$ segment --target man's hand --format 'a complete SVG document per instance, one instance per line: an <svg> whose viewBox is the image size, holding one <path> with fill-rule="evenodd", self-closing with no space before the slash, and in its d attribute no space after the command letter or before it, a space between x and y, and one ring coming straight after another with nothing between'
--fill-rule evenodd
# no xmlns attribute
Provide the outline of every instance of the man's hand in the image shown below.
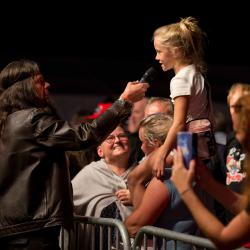
<svg viewBox="0 0 250 250"><path fill-rule="evenodd" d="M132 103L136 102L140 100L145 97L145 94L149 86L149 84L147 83L140 83L136 81L134 82L128 82L128 83L123 93L121 94L120 99L123 99L128 101Z"/></svg>

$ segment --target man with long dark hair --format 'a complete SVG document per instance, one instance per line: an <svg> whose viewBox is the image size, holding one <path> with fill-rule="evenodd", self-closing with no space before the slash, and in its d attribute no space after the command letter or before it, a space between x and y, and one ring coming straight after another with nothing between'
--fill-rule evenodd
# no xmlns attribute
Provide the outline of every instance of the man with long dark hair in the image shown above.
<svg viewBox="0 0 250 250"><path fill-rule="evenodd" d="M78 150L99 144L122 121L130 115L132 103L142 99L149 85L136 82L129 82L120 97L102 116L90 123L83 123L76 128L72 128L68 123L59 118L49 100L49 83L45 81L36 62L28 60L19 60L9 64L0 72L0 87L4 90L0 97L0 243L1 249L29 249L42 250L59 249L58 238L60 227L70 228L72 221L72 191L69 174L65 159L65 150Z"/></svg>

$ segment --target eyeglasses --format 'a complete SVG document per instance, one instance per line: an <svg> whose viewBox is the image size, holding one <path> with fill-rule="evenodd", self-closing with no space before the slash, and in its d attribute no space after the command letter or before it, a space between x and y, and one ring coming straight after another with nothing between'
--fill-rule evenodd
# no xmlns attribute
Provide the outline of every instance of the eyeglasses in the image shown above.
<svg viewBox="0 0 250 250"><path fill-rule="evenodd" d="M121 141L126 141L128 140L128 136L125 134L120 134L116 135L111 135L107 137L105 141L110 144L114 143L115 139L116 138L117 138Z"/></svg>

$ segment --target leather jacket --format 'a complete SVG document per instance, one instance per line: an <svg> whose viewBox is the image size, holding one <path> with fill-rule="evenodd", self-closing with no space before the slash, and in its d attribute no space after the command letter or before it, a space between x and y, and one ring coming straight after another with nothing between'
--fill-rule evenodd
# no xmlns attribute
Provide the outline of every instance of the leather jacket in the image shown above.
<svg viewBox="0 0 250 250"><path fill-rule="evenodd" d="M117 100L106 112L91 123L84 123L73 129L68 123L59 119L45 108L32 108L18 111L13 113L8 116L3 134L0 143L0 237L21 233L37 230L54 226L62 226L68 229L71 225L73 213L72 190L68 167L66 163L65 151L70 150L72 151L84 149L99 144L110 133L111 133L122 120L127 119L130 114L132 105L127 102Z"/></svg>

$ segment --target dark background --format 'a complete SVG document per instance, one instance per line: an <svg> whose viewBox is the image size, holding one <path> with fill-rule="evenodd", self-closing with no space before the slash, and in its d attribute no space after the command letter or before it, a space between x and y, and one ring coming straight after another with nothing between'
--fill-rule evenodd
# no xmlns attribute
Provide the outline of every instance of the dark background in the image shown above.
<svg viewBox="0 0 250 250"><path fill-rule="evenodd" d="M235 81L250 82L250 66L249 9L246 1L233 1L233 3L220 3L220 1L166 1L140 2L135 0L130 3L129 1L101 2L94 1L90 2L54 2L34 1L30 3L25 2L10 2L1 7L1 31L0 68L4 67L9 62L23 57L37 60L41 65L45 76L52 85L51 92L55 94L69 94L110 95L122 92L128 80L138 80L146 69L153 64L155 53L151 39L154 29L162 25L179 21L180 17L193 16L198 19L202 28L207 34L209 42L206 51L206 60L208 64L208 75L212 88L213 99L218 102L225 102L228 89ZM164 74L155 82L151 84L148 95L169 96L169 80L173 73L169 72Z"/></svg>

